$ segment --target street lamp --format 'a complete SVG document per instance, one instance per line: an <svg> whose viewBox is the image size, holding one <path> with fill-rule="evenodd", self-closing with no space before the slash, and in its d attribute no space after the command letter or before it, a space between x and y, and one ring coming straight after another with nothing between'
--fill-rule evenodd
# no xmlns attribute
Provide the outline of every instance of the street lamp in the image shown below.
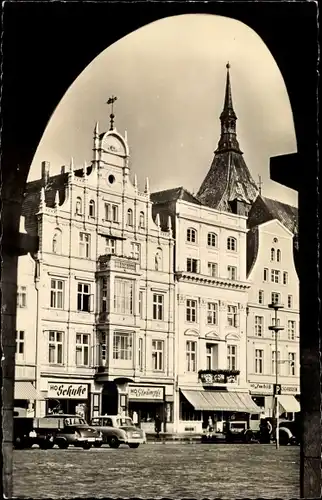
<svg viewBox="0 0 322 500"><path fill-rule="evenodd" d="M279 422L278 399L279 392L278 379L278 332L285 328L278 326L278 320L277 316L278 310L282 309L283 305L276 303L272 303L267 306L271 309L274 309L275 313L275 324L268 327L270 330L275 332L275 389L274 393L275 398L274 413L276 425L276 449L280 448L279 447L279 428L278 430Z"/></svg>

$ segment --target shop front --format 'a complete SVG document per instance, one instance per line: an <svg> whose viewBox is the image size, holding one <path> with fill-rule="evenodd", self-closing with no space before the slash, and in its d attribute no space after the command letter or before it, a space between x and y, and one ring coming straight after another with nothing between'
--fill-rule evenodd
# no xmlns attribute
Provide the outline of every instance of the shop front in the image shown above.
<svg viewBox="0 0 322 500"><path fill-rule="evenodd" d="M34 417L35 401L39 398L36 389L31 381L25 381L20 380L15 381L14 390L14 410L17 416L26 417Z"/></svg>
<svg viewBox="0 0 322 500"><path fill-rule="evenodd" d="M252 382L250 384L250 390L253 401L259 406L261 407L262 412L265 417L273 417L275 401L274 394L274 383ZM295 413L300 412L299 393L300 395L299 386L295 385L285 385L281 384L281 395L278 396L279 408L279 417L293 420L295 417Z"/></svg>
<svg viewBox="0 0 322 500"><path fill-rule="evenodd" d="M159 418L161 422L161 430L163 433L166 429L166 423L171 420L171 403L167 403L165 397L165 386L139 385L130 384L128 390L128 398L129 404L128 408L129 416L147 433L155 433L155 424Z"/></svg>
<svg viewBox="0 0 322 500"><path fill-rule="evenodd" d="M85 383L71 383L64 381L48 381L46 400L46 414L58 413L71 414L77 414L88 420L90 417L90 405L89 384Z"/></svg>

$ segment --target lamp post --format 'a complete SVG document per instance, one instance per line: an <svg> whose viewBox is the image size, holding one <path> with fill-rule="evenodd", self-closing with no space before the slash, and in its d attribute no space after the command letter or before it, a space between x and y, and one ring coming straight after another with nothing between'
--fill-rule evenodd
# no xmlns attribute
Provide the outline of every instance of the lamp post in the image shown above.
<svg viewBox="0 0 322 500"><path fill-rule="evenodd" d="M279 447L279 428L278 430L279 422L278 399L279 392L278 379L278 332L285 328L278 326L278 319L277 314L279 310L283 308L283 305L276 303L272 303L267 306L271 309L274 309L275 313L274 321L275 319L275 325L269 326L269 330L274 331L275 333L275 389L274 393L275 399L274 410L274 414L276 425L276 432L275 430L276 438L276 449L280 448Z"/></svg>

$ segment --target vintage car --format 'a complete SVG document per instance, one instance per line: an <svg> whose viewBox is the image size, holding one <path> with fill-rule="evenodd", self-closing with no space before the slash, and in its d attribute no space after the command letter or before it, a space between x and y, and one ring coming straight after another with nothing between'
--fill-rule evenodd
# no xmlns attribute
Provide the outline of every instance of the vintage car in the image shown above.
<svg viewBox="0 0 322 500"><path fill-rule="evenodd" d="M49 414L47 418L60 420L59 429L55 434L54 444L57 444L60 449L67 449L70 444L76 447L81 447L84 449L90 449L92 445L95 447L100 447L103 441L102 434L96 429L90 427L84 419L78 415L60 414Z"/></svg>
<svg viewBox="0 0 322 500"><path fill-rule="evenodd" d="M134 425L132 419L129 417L118 415L106 415L93 418L91 422L91 426L98 431L102 433L103 438L103 442L108 444L112 448L118 448L121 444L125 444L132 448L136 448L141 444L146 443L146 437L144 431Z"/></svg>
<svg viewBox="0 0 322 500"><path fill-rule="evenodd" d="M281 420L279 423L279 442L281 446L292 445L296 445L300 444L300 428L298 422L294 421L286 420ZM273 439L275 439L275 436L273 432Z"/></svg>

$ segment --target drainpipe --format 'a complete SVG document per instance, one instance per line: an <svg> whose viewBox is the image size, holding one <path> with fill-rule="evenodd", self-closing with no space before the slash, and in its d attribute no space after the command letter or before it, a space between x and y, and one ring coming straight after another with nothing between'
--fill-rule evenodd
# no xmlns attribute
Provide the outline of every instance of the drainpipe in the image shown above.
<svg viewBox="0 0 322 500"><path fill-rule="evenodd" d="M36 293L36 329L35 333L36 337L35 347L36 345L35 356L35 388L38 396L40 393L40 376L39 353L39 335L40 329L39 320L40 316L39 311L39 293L40 271L40 261L38 255L31 255L35 262L34 282ZM40 406L38 398L35 402L35 408L34 412L36 417L40 416Z"/></svg>

